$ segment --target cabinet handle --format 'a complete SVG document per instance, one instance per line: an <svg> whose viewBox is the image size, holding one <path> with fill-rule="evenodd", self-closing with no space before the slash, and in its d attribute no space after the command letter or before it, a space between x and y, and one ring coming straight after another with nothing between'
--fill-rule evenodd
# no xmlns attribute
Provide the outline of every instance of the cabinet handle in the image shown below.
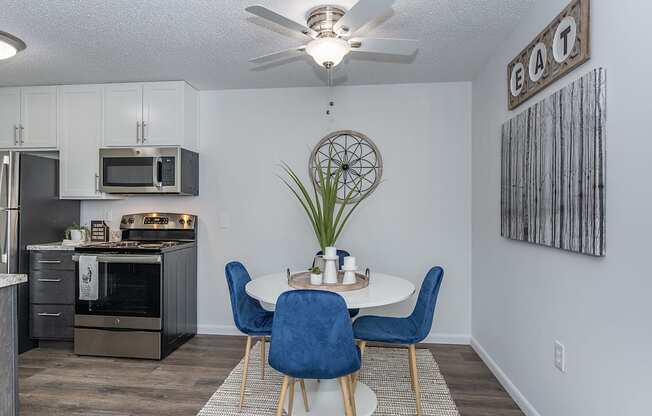
<svg viewBox="0 0 652 416"><path fill-rule="evenodd" d="M59 313L37 313L38 316L47 317L59 317L63 314Z"/></svg>
<svg viewBox="0 0 652 416"><path fill-rule="evenodd" d="M18 145L19 138L19 129L18 125L14 125L14 145Z"/></svg>
<svg viewBox="0 0 652 416"><path fill-rule="evenodd" d="M139 143L140 139L140 134L141 126L140 121L137 121L137 125L136 136L137 143Z"/></svg>
<svg viewBox="0 0 652 416"><path fill-rule="evenodd" d="M43 264L59 264L62 262L59 260L39 260L38 263Z"/></svg>
<svg viewBox="0 0 652 416"><path fill-rule="evenodd" d="M21 124L19 128L20 132L19 136L19 140L21 145L24 144L24 126Z"/></svg>
<svg viewBox="0 0 652 416"><path fill-rule="evenodd" d="M144 144L146 140L145 135L145 131L146 123L143 121L141 124L142 130L141 139L141 143Z"/></svg>
<svg viewBox="0 0 652 416"><path fill-rule="evenodd" d="M37 280L40 282L61 282L61 279L45 279L41 278Z"/></svg>
<svg viewBox="0 0 652 416"><path fill-rule="evenodd" d="M99 187L99 174L96 173L95 176L95 192L98 193L100 192Z"/></svg>

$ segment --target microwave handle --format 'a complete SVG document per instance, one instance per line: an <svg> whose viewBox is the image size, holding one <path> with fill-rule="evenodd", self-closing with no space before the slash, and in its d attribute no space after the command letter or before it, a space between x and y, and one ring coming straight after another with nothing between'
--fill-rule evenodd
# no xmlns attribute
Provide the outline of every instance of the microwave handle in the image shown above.
<svg viewBox="0 0 652 416"><path fill-rule="evenodd" d="M156 157L153 166L153 181L154 185L158 188L162 188L163 184L162 179L162 174L163 162L161 157Z"/></svg>

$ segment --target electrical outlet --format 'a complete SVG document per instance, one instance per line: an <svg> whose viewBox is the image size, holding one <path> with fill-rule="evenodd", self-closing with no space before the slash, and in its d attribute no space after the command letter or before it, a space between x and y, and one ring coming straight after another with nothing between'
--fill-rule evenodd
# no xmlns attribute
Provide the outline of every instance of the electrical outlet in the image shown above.
<svg viewBox="0 0 652 416"><path fill-rule="evenodd" d="M560 371L564 373L566 372L565 347L559 341L555 340L554 345L554 364L556 368Z"/></svg>

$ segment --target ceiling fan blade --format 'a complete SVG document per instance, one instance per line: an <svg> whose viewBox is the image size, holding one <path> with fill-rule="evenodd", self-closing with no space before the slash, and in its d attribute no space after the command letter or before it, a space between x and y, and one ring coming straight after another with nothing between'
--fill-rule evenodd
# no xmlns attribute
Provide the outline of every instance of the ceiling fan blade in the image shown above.
<svg viewBox="0 0 652 416"><path fill-rule="evenodd" d="M348 40L353 52L359 52L378 53L400 55L411 55L416 52L418 45L418 41L409 39L377 38L355 38Z"/></svg>
<svg viewBox="0 0 652 416"><path fill-rule="evenodd" d="M255 63L262 63L278 59L295 55L300 52L302 52L305 50L305 46L296 47L264 55L252 59L248 62Z"/></svg>
<svg viewBox="0 0 652 416"><path fill-rule="evenodd" d="M333 27L334 32L340 35L352 35L363 26L374 19L384 14L393 4L395 0L359 0L341 19L337 21Z"/></svg>
<svg viewBox="0 0 652 416"><path fill-rule="evenodd" d="M313 30L304 25L279 14L261 5L255 5L244 8L248 12L262 18L275 23L288 29L295 32L298 32L306 36L313 38L317 36L317 33Z"/></svg>

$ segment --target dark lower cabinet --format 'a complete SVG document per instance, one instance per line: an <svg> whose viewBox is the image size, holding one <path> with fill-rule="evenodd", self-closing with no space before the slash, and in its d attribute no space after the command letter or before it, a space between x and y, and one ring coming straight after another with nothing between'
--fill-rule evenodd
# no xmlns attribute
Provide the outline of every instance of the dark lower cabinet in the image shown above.
<svg viewBox="0 0 652 416"><path fill-rule="evenodd" d="M30 337L35 340L62 341L72 341L74 334L75 269L75 265L72 259L73 251L65 251L43 250L43 251L30 251Z"/></svg>
<svg viewBox="0 0 652 416"><path fill-rule="evenodd" d="M163 291L162 314L163 320L162 337L163 347L162 356L167 355L197 333L197 253L196 246L184 249L165 253L163 264Z"/></svg>

